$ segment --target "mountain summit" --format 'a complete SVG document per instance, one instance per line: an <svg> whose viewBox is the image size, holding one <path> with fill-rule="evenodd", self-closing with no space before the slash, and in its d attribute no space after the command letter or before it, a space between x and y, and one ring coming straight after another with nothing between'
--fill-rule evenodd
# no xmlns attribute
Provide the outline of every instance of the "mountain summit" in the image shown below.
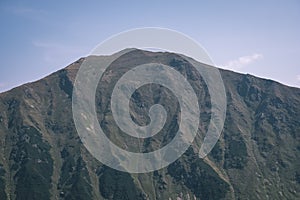
<svg viewBox="0 0 300 200"><path fill-rule="evenodd" d="M134 50L115 60L103 75L97 89L95 101L99 123L109 139L124 150L135 152L150 152L166 145L174 138L180 119L180 109L178 101L170 90L157 84L147 84L135 91L130 102L131 118L137 125L147 125L150 120L148 114L150 106L157 104L163 105L169 115L162 130L152 138L138 139L127 135L118 128L112 116L110 105L111 92L115 84L122 75L133 67L153 60L171 67L181 73L191 84L196 92L201 113L200 118L199 133L192 145L183 156L167 167L150 173L132 174L115 170L104 165L94 158L82 143L77 133L72 116L72 95L75 78L79 68L85 58L80 59L65 68L38 81L18 87L0 95L0 199L34 200L59 199L112 199L116 200L123 199L133 200L142 199L294 199L300 199L300 89L285 86L276 82L220 69L227 95L227 110L224 128L221 136L211 152L204 160L199 158L198 151L206 132L211 114L210 95L201 75L181 56L173 53L151 52L139 50Z"/></svg>

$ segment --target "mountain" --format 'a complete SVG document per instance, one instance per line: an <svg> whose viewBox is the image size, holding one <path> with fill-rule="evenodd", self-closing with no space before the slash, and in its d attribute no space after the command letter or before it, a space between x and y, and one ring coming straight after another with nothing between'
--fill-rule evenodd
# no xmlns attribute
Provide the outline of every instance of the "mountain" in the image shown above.
<svg viewBox="0 0 300 200"><path fill-rule="evenodd" d="M160 63L173 67L191 82L199 100L201 122L199 128L199 134L192 145L183 156L167 167L150 173L132 174L115 170L104 165L95 159L83 145L76 131L72 115L72 94L74 81L80 65L87 58L82 58L63 69L38 81L18 87L0 95L0 199L34 200L59 199L126 199L130 200L145 199L287 199L300 199L300 89L285 86L277 82L219 69L224 82L227 98L227 114L222 135L210 154L204 159L199 159L198 150L211 117L210 95L202 78L182 56L172 53L135 50L122 56L111 64L110 71L104 74L102 83L98 85L96 96L96 105L99 122L105 133L114 143L123 148L135 152L148 152L163 146L171 141L178 128L179 105L175 97L168 89L155 84L148 84L138 89L134 94L130 103L132 118L137 124L143 125L149 123L148 111L151 105L158 103L164 106L168 112L168 117L165 125L161 132L150 139L137 139L126 136L115 124L110 109L110 94L115 83L121 75L134 66L155 60Z"/></svg>

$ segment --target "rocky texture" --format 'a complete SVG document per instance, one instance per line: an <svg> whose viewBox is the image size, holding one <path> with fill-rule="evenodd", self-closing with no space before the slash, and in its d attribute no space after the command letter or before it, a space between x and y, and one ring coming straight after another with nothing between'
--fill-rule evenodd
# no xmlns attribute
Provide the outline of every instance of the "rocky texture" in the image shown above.
<svg viewBox="0 0 300 200"><path fill-rule="evenodd" d="M120 131L112 118L109 104L110 94L115 83L121 75L136 65L154 61L159 62L173 67L189 80L197 94L201 111L201 123L199 127L199 135L190 149L179 159L168 167L151 173L139 174L130 174L114 170L103 165L92 157L82 144L74 126L71 107L73 84L78 68L84 59L79 60L67 67L37 82L26 84L0 95L0 199L21 199L25 200L60 199L177 199L300 199L300 89L288 87L273 81L261 79L250 75L238 74L230 71L220 70L226 89L228 105L225 126L220 139L209 156L202 160L198 158L197 151L207 128L210 117L210 103L207 89L201 77L195 70L190 68L189 63L178 55L170 53L155 53L136 50L121 57L112 64L98 87L96 102L99 122L110 139L119 146L128 150L138 152L148 152L166 145L174 136L178 128L179 107L178 102L170 90L153 84L143 86L135 92L130 103L132 117L135 122L141 125L149 123L148 111L152 104L158 103L164 106L168 112L168 118L164 129L152 138L143 140L130 137Z"/></svg>

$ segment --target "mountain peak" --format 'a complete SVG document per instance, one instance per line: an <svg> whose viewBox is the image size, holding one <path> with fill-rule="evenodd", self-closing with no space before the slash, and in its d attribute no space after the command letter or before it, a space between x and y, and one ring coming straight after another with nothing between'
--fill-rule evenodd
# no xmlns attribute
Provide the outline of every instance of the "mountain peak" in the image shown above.
<svg viewBox="0 0 300 200"><path fill-rule="evenodd" d="M152 105L159 104L166 109L168 116L163 129L151 139L139 139L129 136L118 128L111 111L110 101L113 88L120 77L134 66L153 61L167 65L181 73L191 84L196 94L201 113L198 134L190 148L177 160L165 168L152 172L140 174L132 174L118 171L104 165L92 156L83 144L76 130L72 116L72 100L73 84L79 68L86 58L81 58L65 68L38 81L21 86L5 93L0 94L0 199L145 199L269 199L299 199L300 189L300 134L300 89L288 87L272 81L224 70L220 70L225 87L227 99L227 111L224 128L221 136L211 152L205 159L200 159L198 153L212 116L210 96L202 77L180 55L166 52L153 52L136 49L115 60L104 74L98 85L95 102L99 124L113 143L123 149L132 152L150 152L165 146L173 140L178 129L180 118L180 107L175 95L169 89L155 84L142 86L132 95L129 106L132 120L138 125L147 125L150 121L148 113Z"/></svg>

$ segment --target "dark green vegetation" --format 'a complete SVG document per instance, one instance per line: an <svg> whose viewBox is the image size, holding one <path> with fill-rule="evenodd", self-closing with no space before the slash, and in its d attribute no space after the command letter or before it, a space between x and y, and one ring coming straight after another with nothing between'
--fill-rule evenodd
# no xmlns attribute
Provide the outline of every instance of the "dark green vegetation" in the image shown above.
<svg viewBox="0 0 300 200"><path fill-rule="evenodd" d="M49 153L50 146L42 141L40 133L35 129L31 127L22 127L17 134L17 138L13 138L12 140L17 141L11 152L10 159L14 162L11 166L11 172L15 174L13 178L16 183L16 199L50 199L49 196L50 195L49 190L51 186L52 166L53 168L52 159Z"/></svg>
<svg viewBox="0 0 300 200"><path fill-rule="evenodd" d="M148 152L161 148L171 141L178 129L178 121L180 117L178 102L170 90L155 84L148 84L138 89L133 95L130 103L131 117L137 124L144 125L149 123L148 110L155 103L163 105L168 113L165 127L151 139L137 139L126 135L115 124L110 109L110 96L115 83L127 70L144 63L159 62L173 67L189 80L199 99L201 123L199 127L199 135L190 149L179 159L168 167L151 173L141 174L131 174L120 172L104 166L92 157L82 144L74 126L71 107L73 84L78 69L83 60L81 59L62 70L34 83L27 84L0 95L0 200L9 199L35 200L52 199L72 199L76 200L103 199L117 200L122 199L134 200L143 199L195 199L300 199L300 89L288 87L272 81L221 70L226 90L228 103L226 119L223 134L209 156L203 160L198 158L197 153L203 139L211 115L209 94L201 76L190 65L186 60L175 54L167 53L155 53L136 50L121 57L112 64L104 75L103 80L98 86L96 102L99 122L109 138L120 147L135 152Z"/></svg>
<svg viewBox="0 0 300 200"><path fill-rule="evenodd" d="M3 166L4 165L0 164L0 199L6 200L7 198L5 191L5 179L4 181L5 169L4 171Z"/></svg>
<svg viewBox="0 0 300 200"><path fill-rule="evenodd" d="M109 199L122 199L127 200L134 199L138 200L140 199L144 199L143 195L140 190L134 183L134 181L130 174L123 172L117 171L113 169L107 167L103 167L100 171L98 175L99 175L99 189L103 197Z"/></svg>
<svg viewBox="0 0 300 200"><path fill-rule="evenodd" d="M180 159L168 166L168 172L174 179L178 183L184 183L193 193L197 198L204 199L221 199L225 197L229 189L229 185L226 181L222 180L216 172L207 164L195 154L194 154L192 148ZM190 163L187 166L186 163Z"/></svg>

